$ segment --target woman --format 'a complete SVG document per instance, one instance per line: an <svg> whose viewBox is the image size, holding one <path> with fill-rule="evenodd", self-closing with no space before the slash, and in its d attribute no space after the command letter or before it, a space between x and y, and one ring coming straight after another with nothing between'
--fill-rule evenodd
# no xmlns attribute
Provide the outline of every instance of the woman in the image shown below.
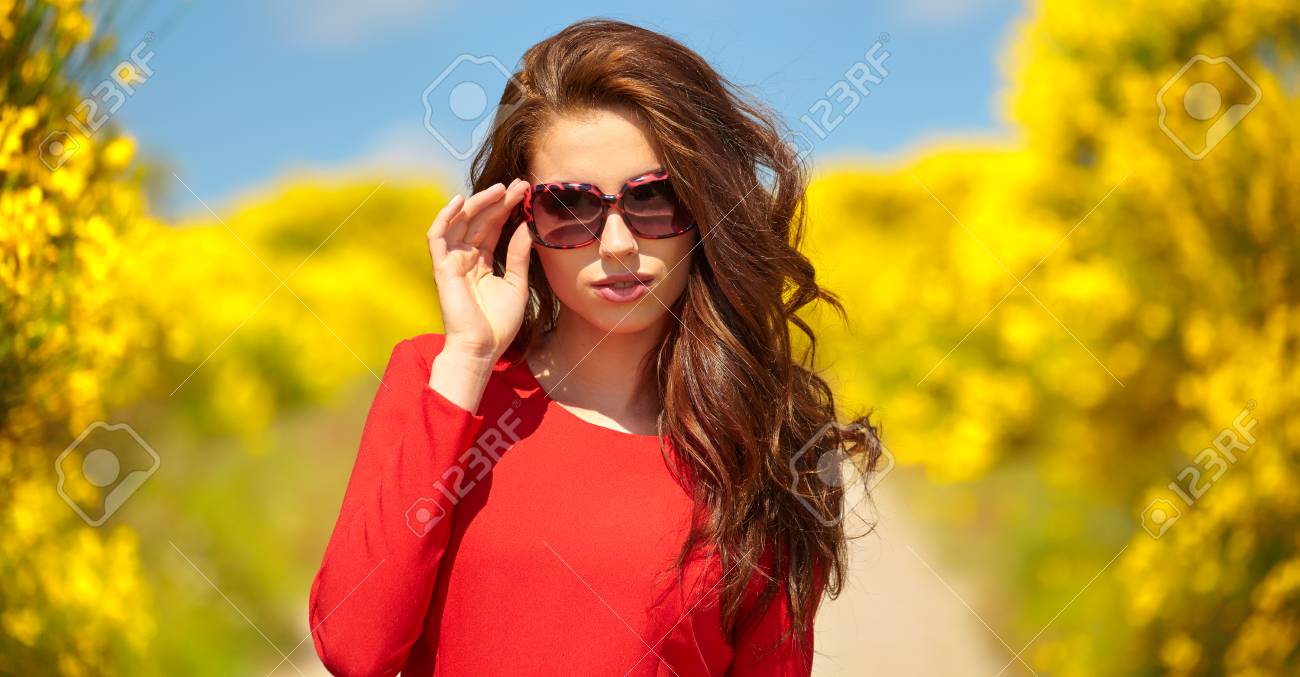
<svg viewBox="0 0 1300 677"><path fill-rule="evenodd" d="M834 296L816 286L810 262L799 253L806 177L767 109L745 100L698 55L668 37L626 23L596 19L578 22L531 48L502 98L493 130L474 162L472 197L455 196L438 214L427 234L446 333L417 336L396 345L369 415L340 514L312 589L309 618L317 653L337 674L807 675L811 669L813 619L823 592L838 593L847 553L838 515L842 492L826 459L849 452L868 471L880 453L874 431L863 418L839 427L830 390L792 355L791 322L816 343L796 310L820 298L843 312Z"/></svg>

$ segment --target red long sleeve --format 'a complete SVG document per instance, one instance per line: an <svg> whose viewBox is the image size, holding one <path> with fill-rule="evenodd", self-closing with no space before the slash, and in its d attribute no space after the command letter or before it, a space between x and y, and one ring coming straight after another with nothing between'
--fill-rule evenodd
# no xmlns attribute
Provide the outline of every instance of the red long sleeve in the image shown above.
<svg viewBox="0 0 1300 677"><path fill-rule="evenodd" d="M793 634L778 645L778 641L794 622L786 594L787 587L782 584L761 618L737 631L733 638L734 656L730 674L734 677L805 677L811 674L814 644L814 630L811 622L803 634L802 650L795 647ZM751 579L745 600L749 604L754 604L765 580L757 574ZM823 569L819 569L814 599L819 607L825 582ZM770 551L762 560L764 565L770 564Z"/></svg>
<svg viewBox="0 0 1300 677"><path fill-rule="evenodd" d="M360 446L339 515L311 589L308 616L317 653L330 672L341 675L393 675L403 668L412 645L420 636L440 564L450 533L452 520L438 517L451 514L451 501L434 487L445 470L460 460L485 419L451 402L427 385L433 357L441 348L443 336L434 334L433 350L422 353L411 339L396 344L365 423Z"/></svg>
<svg viewBox="0 0 1300 677"><path fill-rule="evenodd" d="M811 674L811 627L801 652L788 640L769 652L791 622L783 590L758 622L731 637L722 630L717 589L718 560L702 560L689 568L682 586L669 574L693 514L693 495L673 474L675 451L667 438L623 432L586 421L552 400L515 353L497 362L476 413L466 411L427 386L433 359L445 343L443 334L423 334L396 345L366 420L351 477L310 594L309 621L317 654L333 674L426 676L521 674L627 675L631 677L769 677Z"/></svg>

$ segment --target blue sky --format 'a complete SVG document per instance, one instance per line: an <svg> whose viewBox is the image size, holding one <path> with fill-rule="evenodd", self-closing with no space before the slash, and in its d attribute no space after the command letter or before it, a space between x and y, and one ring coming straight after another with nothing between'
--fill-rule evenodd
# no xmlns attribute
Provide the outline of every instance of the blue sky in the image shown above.
<svg viewBox="0 0 1300 677"><path fill-rule="evenodd" d="M595 15L622 19L672 35L705 56L721 73L767 101L793 126L884 33L888 76L812 150L814 165L849 156L887 156L907 152L935 138L1007 135L1001 111L1004 45L1024 7L1018 2L987 0L915 0L888 6L826 0L783 4L667 0L624 4L544 3L479 4L409 0L280 0L269 2L165 2L117 22L123 54L148 35L154 73L121 108L115 119L140 141L143 153L166 166L218 211L239 197L289 175L304 172L347 173L368 170L394 175L420 173L443 179L452 190L464 189L465 166L425 129L423 91L462 54L492 57L512 70L528 47L577 19ZM179 182L168 182L158 208L166 216L191 214L203 209ZM500 94L500 82L483 81L490 102ZM445 111L433 115L435 130L453 118Z"/></svg>

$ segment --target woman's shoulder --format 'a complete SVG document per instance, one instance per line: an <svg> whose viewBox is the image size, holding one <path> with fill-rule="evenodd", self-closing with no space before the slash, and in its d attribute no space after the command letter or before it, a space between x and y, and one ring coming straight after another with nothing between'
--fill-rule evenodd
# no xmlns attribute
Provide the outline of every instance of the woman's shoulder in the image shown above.
<svg viewBox="0 0 1300 677"><path fill-rule="evenodd" d="M395 355L403 353L413 357L418 357L429 363L434 357L439 354L445 345L446 334L436 332L430 332L408 337L401 340L395 345L393 351Z"/></svg>

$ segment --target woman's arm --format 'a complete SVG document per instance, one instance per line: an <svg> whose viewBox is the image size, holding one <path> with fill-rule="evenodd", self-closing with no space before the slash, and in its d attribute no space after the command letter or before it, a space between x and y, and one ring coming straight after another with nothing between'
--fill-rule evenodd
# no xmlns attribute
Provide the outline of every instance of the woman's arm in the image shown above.
<svg viewBox="0 0 1300 677"><path fill-rule="evenodd" d="M517 179L508 187L498 183L465 199L457 194L439 211L426 234L446 333L405 340L395 347L368 416L340 512L310 593L309 622L317 653L328 669L339 675L394 675L403 667L412 646L422 632L439 564L450 535L452 502L435 486L450 467L467 465L463 455L484 422L475 412L492 368L520 328L527 300L531 242L528 229L517 224L508 241L505 270L496 277L492 258L509 212L522 198L529 184Z"/></svg>
<svg viewBox="0 0 1300 677"><path fill-rule="evenodd" d="M365 423L358 453L343 499L342 506L310 593L309 622L317 653L330 672L341 675L394 675L404 666L409 650L422 632L440 560L450 536L452 503L435 485L448 467L458 463L484 421L464 405L477 406L487 374L478 379L465 372L447 382L458 387L444 391L430 386L433 356L443 353L445 335L433 334L431 351L420 339L409 339L396 344ZM467 363L447 354L438 370L459 373Z"/></svg>
<svg viewBox="0 0 1300 677"><path fill-rule="evenodd" d="M812 671L814 640L813 623L809 623L802 635L802 648L796 648L794 632L777 646L778 642L794 622L786 595L786 586L782 584L761 618L746 625L737 631L733 639L734 657L729 674L733 677L807 677ZM746 600L748 604L753 604L762 588L763 578L757 573L751 581ZM814 615L819 607L826 580L818 568L813 611ZM769 562L770 551L763 561ZM744 606L742 614L750 607Z"/></svg>

